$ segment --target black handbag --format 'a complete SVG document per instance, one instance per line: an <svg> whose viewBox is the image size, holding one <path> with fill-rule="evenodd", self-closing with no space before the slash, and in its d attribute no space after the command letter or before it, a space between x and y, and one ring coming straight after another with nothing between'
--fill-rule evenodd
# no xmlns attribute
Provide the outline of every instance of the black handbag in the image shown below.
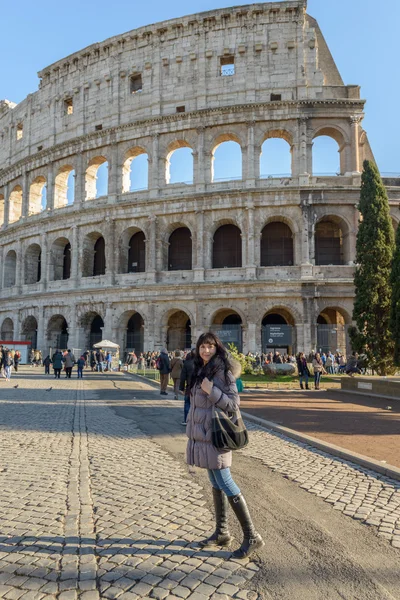
<svg viewBox="0 0 400 600"><path fill-rule="evenodd" d="M212 422L212 443L215 448L219 450L236 450L246 447L249 441L248 434L239 409L235 411L228 413L214 405L213 407Z"/></svg>

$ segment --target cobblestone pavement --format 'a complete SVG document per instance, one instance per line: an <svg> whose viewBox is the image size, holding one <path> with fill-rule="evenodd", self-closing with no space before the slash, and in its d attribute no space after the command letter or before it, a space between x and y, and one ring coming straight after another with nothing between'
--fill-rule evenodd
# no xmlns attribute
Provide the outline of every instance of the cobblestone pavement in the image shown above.
<svg viewBox="0 0 400 600"><path fill-rule="evenodd" d="M99 598L130 600L147 597L160 599L225 600L232 598L255 600L260 596L251 589L251 579L259 569L254 562L232 560L228 551L207 552L198 548L196 541L209 531L212 516L206 507L201 488L170 455L142 433L132 421L119 417L91 391L84 393L83 382L76 380L50 380L31 372L13 380L10 385L0 381L0 520L0 597L12 600L38 600L49 598L95 600Z"/></svg>
<svg viewBox="0 0 400 600"><path fill-rule="evenodd" d="M301 488L316 495L332 505L334 509L340 511L344 514L368 525L377 527L379 535L389 540L394 547L400 548L400 482L378 474L372 471L326 453L250 422L245 423L251 434L251 444L242 451L245 455L259 459L268 467L299 484Z"/></svg>

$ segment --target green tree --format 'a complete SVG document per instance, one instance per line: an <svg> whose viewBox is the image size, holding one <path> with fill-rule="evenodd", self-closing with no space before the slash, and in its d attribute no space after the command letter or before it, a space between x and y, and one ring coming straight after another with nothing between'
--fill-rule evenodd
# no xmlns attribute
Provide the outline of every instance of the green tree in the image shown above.
<svg viewBox="0 0 400 600"><path fill-rule="evenodd" d="M400 366L400 227L398 225L396 237L396 245L392 264L391 277L390 279L392 287L392 289L390 323L390 327L394 343L394 363L397 367Z"/></svg>
<svg viewBox="0 0 400 600"><path fill-rule="evenodd" d="M393 362L394 344L389 326L392 290L390 280L391 269L394 250L394 233L389 211L389 205L386 191L377 168L373 162L364 160L359 207L361 215L356 245L356 261L357 265L354 279L355 297L353 319L356 323L356 328L351 328L349 333L355 350L365 352L372 368L380 375L386 375L393 371Z"/></svg>

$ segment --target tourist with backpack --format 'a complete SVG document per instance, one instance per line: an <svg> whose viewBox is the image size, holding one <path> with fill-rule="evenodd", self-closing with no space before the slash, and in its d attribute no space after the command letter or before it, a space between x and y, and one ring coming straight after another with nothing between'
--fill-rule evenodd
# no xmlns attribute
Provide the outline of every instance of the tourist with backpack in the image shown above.
<svg viewBox="0 0 400 600"><path fill-rule="evenodd" d="M156 361L156 367L160 373L160 395L168 395L166 390L168 385L169 375L171 371L170 360L166 348L162 348L159 356Z"/></svg>

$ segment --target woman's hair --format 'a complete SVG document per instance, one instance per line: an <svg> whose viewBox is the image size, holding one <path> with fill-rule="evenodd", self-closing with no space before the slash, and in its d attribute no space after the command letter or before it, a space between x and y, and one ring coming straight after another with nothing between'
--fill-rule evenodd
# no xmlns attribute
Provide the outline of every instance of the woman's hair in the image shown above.
<svg viewBox="0 0 400 600"><path fill-rule="evenodd" d="M175 353L175 357L181 357L181 352L180 350L176 350Z"/></svg>
<svg viewBox="0 0 400 600"><path fill-rule="evenodd" d="M217 335L211 332L207 332L199 336L196 345L194 359L194 376L191 381L191 388L195 383L199 383L206 377L211 380L213 379L217 372L223 370L227 382L228 380L228 372L232 370L232 361L229 353ZM216 348L216 353L206 365L204 362L200 355L200 346L206 344L214 345Z"/></svg>

